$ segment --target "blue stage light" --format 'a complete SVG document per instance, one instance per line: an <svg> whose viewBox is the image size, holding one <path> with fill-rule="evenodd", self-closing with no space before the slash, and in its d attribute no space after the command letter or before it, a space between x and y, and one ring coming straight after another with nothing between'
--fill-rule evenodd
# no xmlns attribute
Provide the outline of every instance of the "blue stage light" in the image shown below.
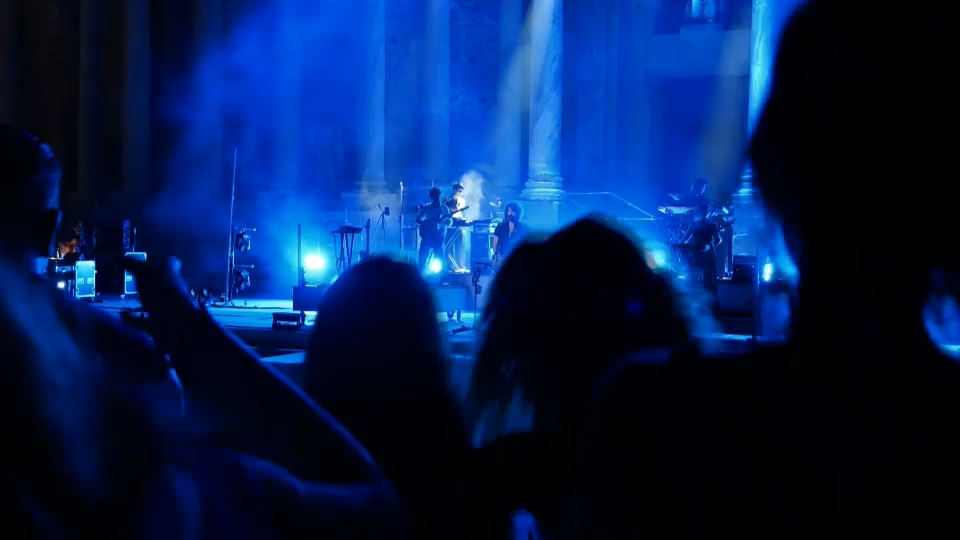
<svg viewBox="0 0 960 540"><path fill-rule="evenodd" d="M307 255L304 259L304 269L308 271L322 271L327 267L326 261L324 257L318 254Z"/></svg>
<svg viewBox="0 0 960 540"><path fill-rule="evenodd" d="M432 274L440 274L443 270L443 264L441 260L434 258L428 263L427 269L427 273Z"/></svg>

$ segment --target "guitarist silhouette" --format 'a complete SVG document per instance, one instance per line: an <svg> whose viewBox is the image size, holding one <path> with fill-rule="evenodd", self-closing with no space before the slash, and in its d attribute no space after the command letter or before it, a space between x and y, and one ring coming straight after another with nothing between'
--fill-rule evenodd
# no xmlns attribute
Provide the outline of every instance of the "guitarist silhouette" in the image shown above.
<svg viewBox="0 0 960 540"><path fill-rule="evenodd" d="M714 303L716 303L718 288L718 275L716 255L716 247L722 243L721 229L731 226L733 222L728 222L722 228L708 218L711 209L706 205L701 205L698 209L696 220L690 227L683 244L689 246L692 251L691 264L691 269L702 274L702 281L704 289L713 296Z"/></svg>
<svg viewBox="0 0 960 540"><path fill-rule="evenodd" d="M442 190L435 187L429 191L430 202L420 207L416 220L419 230L421 241L419 251L419 267L421 271L426 270L431 259L436 258L442 261L444 254L444 239L446 230L452 223L452 214L448 206L441 203Z"/></svg>

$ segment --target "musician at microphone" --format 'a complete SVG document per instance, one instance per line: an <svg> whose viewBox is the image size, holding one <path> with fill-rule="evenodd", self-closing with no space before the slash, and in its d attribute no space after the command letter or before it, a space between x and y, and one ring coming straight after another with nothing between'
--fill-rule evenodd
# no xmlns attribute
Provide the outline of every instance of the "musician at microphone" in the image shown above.
<svg viewBox="0 0 960 540"><path fill-rule="evenodd" d="M452 214L456 214L457 211L461 211L466 208L466 202L463 197L464 189L463 185L455 182L452 186L452 191L451 196L446 199L445 202Z"/></svg>
<svg viewBox="0 0 960 540"><path fill-rule="evenodd" d="M459 228L451 227L446 232L445 244L446 248L445 259L449 257L456 262L456 268L460 269L465 268L465 255L463 231ZM464 217L459 213L466 209L466 200L463 198L464 188L459 182L452 185L452 193L450 197L445 200L445 204L450 211L451 215L462 219Z"/></svg>
<svg viewBox="0 0 960 540"><path fill-rule="evenodd" d="M704 290L712 295L714 304L716 305L718 288L718 275L716 253L716 247L722 243L722 237L720 233L720 227L710 219L710 206L701 204L698 208L694 221L682 243L690 246L691 252L691 270L698 273L702 274L702 281Z"/></svg>
<svg viewBox="0 0 960 540"><path fill-rule="evenodd" d="M421 271L426 270L431 259L435 257L442 261L444 260L444 241L446 230L452 223L452 214L448 206L441 202L442 191L434 186L429 192L430 202L420 207L417 214L416 223L418 224L421 241L419 251L419 267Z"/></svg>
<svg viewBox="0 0 960 540"><path fill-rule="evenodd" d="M528 227L521 221L523 212L522 208L517 202L512 202L505 205L504 215L504 219L494 230L492 242L493 258L494 267L498 267L512 250L523 238L528 232Z"/></svg>

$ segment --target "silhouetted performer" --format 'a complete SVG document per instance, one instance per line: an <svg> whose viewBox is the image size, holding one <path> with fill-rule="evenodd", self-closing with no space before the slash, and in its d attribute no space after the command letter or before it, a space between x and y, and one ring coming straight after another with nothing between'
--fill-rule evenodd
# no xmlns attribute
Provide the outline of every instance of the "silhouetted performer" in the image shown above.
<svg viewBox="0 0 960 540"><path fill-rule="evenodd" d="M429 194L431 201L420 208L416 219L419 229L421 240L419 252L419 269L426 270L432 257L440 258L442 261L444 241L446 229L450 224L451 218L451 213L448 207L441 202L442 191L435 187L430 190Z"/></svg>
<svg viewBox="0 0 960 540"><path fill-rule="evenodd" d="M708 180L699 177L692 185L690 191L684 194L677 199L679 204L683 206L698 207L705 205L710 206L711 202L709 198L705 194L708 184Z"/></svg>
<svg viewBox="0 0 960 540"><path fill-rule="evenodd" d="M718 225L709 219L709 205L700 205L696 219L691 226L684 243L690 246L691 252L691 266L697 273L702 275L703 288L716 299L718 276L716 254L716 248L722 241Z"/></svg>
<svg viewBox="0 0 960 540"><path fill-rule="evenodd" d="M504 220L495 228L492 247L493 251L493 261L495 266L499 266L514 247L521 241L528 231L528 227L521 221L522 217L523 211L519 204L515 202L511 202L506 205L504 213Z"/></svg>
<svg viewBox="0 0 960 540"><path fill-rule="evenodd" d="M453 270L466 267L465 254L463 233L463 229L450 227L446 234L445 245L448 251L445 255L453 259L457 265ZM461 184L457 183L452 185L452 195L444 202L453 217L464 218L460 212L466 208L466 202L463 197L464 188Z"/></svg>

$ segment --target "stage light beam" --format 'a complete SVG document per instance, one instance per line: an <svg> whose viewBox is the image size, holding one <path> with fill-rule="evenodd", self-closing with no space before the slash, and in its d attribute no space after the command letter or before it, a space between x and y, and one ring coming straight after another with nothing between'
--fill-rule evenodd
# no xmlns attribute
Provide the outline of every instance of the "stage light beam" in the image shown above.
<svg viewBox="0 0 960 540"><path fill-rule="evenodd" d="M310 271L323 271L326 267L326 261L321 255L317 254L307 255L304 259L304 269Z"/></svg>
<svg viewBox="0 0 960 540"><path fill-rule="evenodd" d="M443 265L442 261L436 258L432 258L428 264L427 271L430 274L440 274L443 270Z"/></svg>

